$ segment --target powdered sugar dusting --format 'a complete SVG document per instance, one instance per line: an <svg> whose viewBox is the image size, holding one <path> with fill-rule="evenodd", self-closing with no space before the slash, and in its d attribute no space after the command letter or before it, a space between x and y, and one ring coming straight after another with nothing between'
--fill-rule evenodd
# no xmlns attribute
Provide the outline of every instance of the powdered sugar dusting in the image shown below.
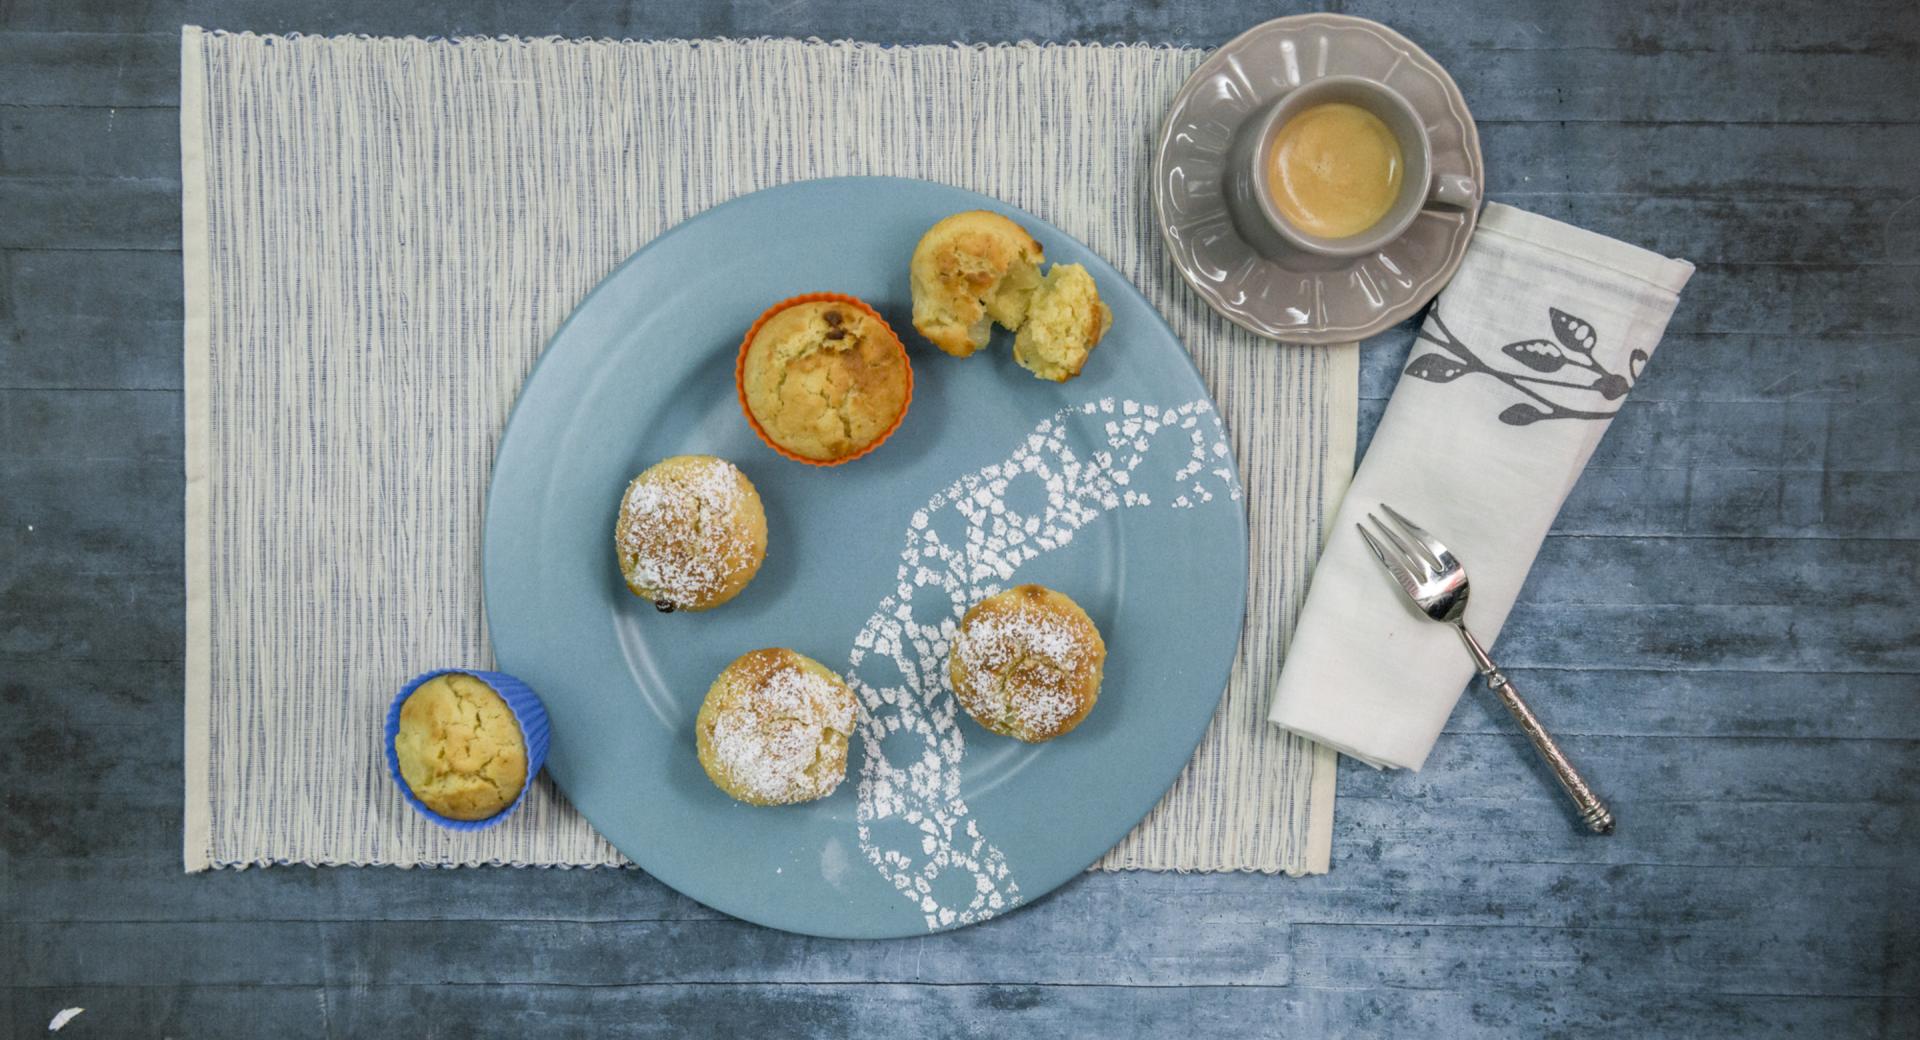
<svg viewBox="0 0 1920 1040"><path fill-rule="evenodd" d="M624 498L616 533L616 547L628 585L650 591L656 602L694 604L716 595L756 559L755 546L733 518L745 498L740 471L726 460L708 457L689 457L644 473L630 485Z"/></svg>
<svg viewBox="0 0 1920 1040"><path fill-rule="evenodd" d="M1163 504L1175 510L1240 499L1240 485L1230 466L1225 429L1210 403L1202 399L1170 407L1106 398L1066 408L1028 432L1007 459L963 476L932 496L910 519L894 591L882 600L856 638L848 677L865 710L857 726L864 751L856 813L860 847L872 866L921 911L930 930L987 919L1021 902L1021 891L1002 852L984 837L960 793L965 743L945 665L961 618L970 605L1001 590L1023 564L1071 543L1077 532L1109 511ZM1179 466L1143 468L1149 457L1184 451ZM1041 699L1032 710L1038 723L1053 709ZM1083 455L1073 444L1090 440L1104 446ZM1040 634L1039 641L1062 651L1052 635Z"/></svg>
<svg viewBox="0 0 1920 1040"><path fill-rule="evenodd" d="M831 679L806 670L790 660L779 660L764 670L751 666L735 679L743 685L734 700L715 716L709 740L713 761L739 793L761 802L793 802L823 797L837 788L844 775L844 752L833 761L822 761L822 747L843 746L833 734L850 735L857 707Z"/></svg>
<svg viewBox="0 0 1920 1040"><path fill-rule="evenodd" d="M1029 655L1039 656L1055 669L1072 670L1080 658L1091 651L1091 643L1080 629L1057 615L1036 609L1023 609L1015 613L978 616L959 640L956 650L968 668L998 673Z"/></svg>
<svg viewBox="0 0 1920 1040"><path fill-rule="evenodd" d="M954 691L975 718L1001 720L990 728L1026 739L1049 737L1081 710L1081 690L1093 681L1100 651L1097 633L1083 620L1073 618L1041 604L993 599L964 619L953 651L973 680Z"/></svg>

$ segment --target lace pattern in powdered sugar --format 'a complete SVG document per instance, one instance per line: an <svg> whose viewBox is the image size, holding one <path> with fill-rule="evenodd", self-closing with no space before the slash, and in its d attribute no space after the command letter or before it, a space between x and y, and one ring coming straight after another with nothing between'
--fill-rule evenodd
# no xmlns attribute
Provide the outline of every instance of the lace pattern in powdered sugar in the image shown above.
<svg viewBox="0 0 1920 1040"><path fill-rule="evenodd" d="M882 600L855 639L848 680L864 705L858 731L864 752L856 813L860 847L870 863L923 913L928 930L981 921L1021 903L1020 889L1010 864L970 815L960 790L965 744L946 668L959 619L972 604L1001 590L1027 561L1071 543L1076 532L1108 512L1125 508L1191 509L1217 500L1236 501L1241 494L1223 424L1209 402L1200 399L1168 408L1108 398L1067 408L1034 427L1008 459L964 476L937 493L910 520L894 590ZM1144 466L1150 455L1185 452L1178 464L1156 470ZM1105 445L1084 457L1071 441Z"/></svg>

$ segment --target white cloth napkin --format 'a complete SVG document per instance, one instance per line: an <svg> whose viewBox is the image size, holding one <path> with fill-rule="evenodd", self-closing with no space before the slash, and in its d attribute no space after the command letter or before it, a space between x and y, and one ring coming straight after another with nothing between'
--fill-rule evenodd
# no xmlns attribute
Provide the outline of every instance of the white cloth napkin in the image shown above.
<svg viewBox="0 0 1920 1040"><path fill-rule="evenodd" d="M1426 318L1404 373L1329 532L1283 670L1270 720L1378 767L1420 769L1474 669L1454 632L1419 615L1373 558L1353 526L1384 502L1446 543L1467 567L1472 589L1466 621L1483 643L1495 640L1558 510L1662 335L1693 265L1508 206L1488 205L1465 260Z"/></svg>

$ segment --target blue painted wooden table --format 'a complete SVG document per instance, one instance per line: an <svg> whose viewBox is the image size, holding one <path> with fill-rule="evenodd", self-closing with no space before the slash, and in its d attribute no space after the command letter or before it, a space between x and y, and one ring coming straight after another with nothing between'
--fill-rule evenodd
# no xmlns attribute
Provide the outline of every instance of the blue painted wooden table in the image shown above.
<svg viewBox="0 0 1920 1040"><path fill-rule="evenodd" d="M281 869L184 877L179 866L183 606L176 28L183 22L264 31L631 36L812 35L892 41L1145 40L1209 46L1286 9L1250 3L995 0L913 7L888 0L514 3L448 0L0 0L0 745L0 1030L33 1037L62 1006L88 1007L62 1036L350 1037L411 1030L433 1036L935 1035L1920 1036L1920 407L1920 6L1909 0L1759 0L1739 5L1428 0L1333 5L1395 24L1450 66L1481 120L1491 195L1698 262L1665 344L1570 500L1501 642L1505 660L1623 815L1612 840L1579 836L1515 730L1482 693L1469 694L1422 774L1342 768L1332 873L1323 877L1088 875L1020 914L963 932L888 943L833 942L774 933L721 917L633 871ZM1405 326L1365 346L1363 443L1410 345Z"/></svg>

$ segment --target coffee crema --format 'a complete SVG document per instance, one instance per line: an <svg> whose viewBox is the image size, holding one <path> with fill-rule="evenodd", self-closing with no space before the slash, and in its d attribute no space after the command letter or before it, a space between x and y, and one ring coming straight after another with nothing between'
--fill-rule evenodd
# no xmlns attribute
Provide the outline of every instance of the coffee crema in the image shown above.
<svg viewBox="0 0 1920 1040"><path fill-rule="evenodd" d="M1278 131L1269 156L1267 175L1271 193L1284 219L1304 233L1326 239L1348 238L1365 232L1389 213L1400 195L1404 173L1403 155L1397 138L1380 118L1358 104L1332 102L1312 106L1291 117Z"/></svg>

